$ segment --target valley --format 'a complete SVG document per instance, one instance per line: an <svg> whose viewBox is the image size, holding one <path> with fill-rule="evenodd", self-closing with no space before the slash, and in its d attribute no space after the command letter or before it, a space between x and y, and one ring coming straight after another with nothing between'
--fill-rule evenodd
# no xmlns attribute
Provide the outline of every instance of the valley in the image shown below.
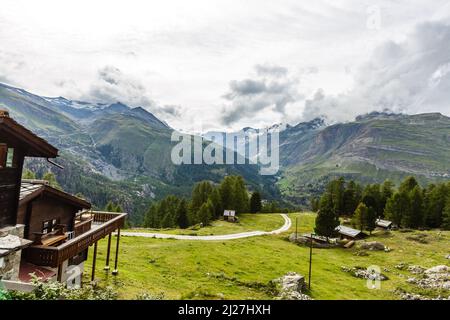
<svg viewBox="0 0 450 320"><path fill-rule="evenodd" d="M169 156L175 143L170 140L172 129L166 123L141 107L130 107L121 103L105 104L72 101L61 97L55 98L41 97L20 89L0 84L0 107L8 109L15 119L60 148L61 156L58 162L66 169L62 170L50 166L44 161L29 161L26 166L41 176L49 170L55 174L59 182L66 191L80 194L93 202L96 208L103 208L110 200L121 204L130 214L130 222L135 225L141 224L145 211L152 202L168 195L189 196L192 185L205 179L217 183L227 175L238 175L243 176L250 190L262 190L264 200L277 200L281 206L291 208L308 208L311 197L320 194L329 181L340 176L366 184L383 182L387 178L397 184L408 175L415 175L421 184L446 181L450 175L450 118L437 113L411 115L375 112L357 117L353 122L329 124L319 118L294 125L277 125L269 130L279 130L280 142L279 151L280 171L274 176L261 176L257 164L211 165L174 165ZM205 133L206 138L219 133ZM245 127L244 132L253 130Z"/></svg>

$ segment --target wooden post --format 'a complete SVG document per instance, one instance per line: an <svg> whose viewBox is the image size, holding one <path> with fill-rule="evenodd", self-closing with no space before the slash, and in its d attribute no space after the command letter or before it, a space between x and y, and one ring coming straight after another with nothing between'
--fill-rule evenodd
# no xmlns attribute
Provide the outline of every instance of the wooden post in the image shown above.
<svg viewBox="0 0 450 320"><path fill-rule="evenodd" d="M296 220L295 229L295 240L297 240L298 230L297 232L298 218L297 216L296 218L295 222Z"/></svg>
<svg viewBox="0 0 450 320"><path fill-rule="evenodd" d="M57 281L60 282L61 282L62 278L62 271L63 265L61 264L59 265L58 266L57 277Z"/></svg>
<svg viewBox="0 0 450 320"><path fill-rule="evenodd" d="M310 251L309 268L309 274L308 285L309 291L311 288L311 277L312 261L312 249L313 237L313 233L311 233L310 236Z"/></svg>
<svg viewBox="0 0 450 320"><path fill-rule="evenodd" d="M110 254L111 242L112 234L110 233L108 237L107 252L106 260L106 264L104 268L104 270L109 271L110 269L109 264L110 258Z"/></svg>
<svg viewBox="0 0 450 320"><path fill-rule="evenodd" d="M94 245L93 263L92 268L91 279L92 283L95 279L95 270L96 264L97 252L97 248L98 242L95 242Z"/></svg>
<svg viewBox="0 0 450 320"><path fill-rule="evenodd" d="M118 228L117 235L116 246L115 259L115 263L114 270L112 272L113 275L117 275L118 273L118 257L119 251L120 233L120 228Z"/></svg>

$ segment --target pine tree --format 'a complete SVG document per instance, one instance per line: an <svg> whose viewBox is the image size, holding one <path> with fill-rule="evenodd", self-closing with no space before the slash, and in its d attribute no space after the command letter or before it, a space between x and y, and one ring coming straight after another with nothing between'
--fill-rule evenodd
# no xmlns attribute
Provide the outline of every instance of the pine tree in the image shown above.
<svg viewBox="0 0 450 320"><path fill-rule="evenodd" d="M116 207L112 201L109 201L106 206L105 209L105 211L110 212L115 212L115 209Z"/></svg>
<svg viewBox="0 0 450 320"><path fill-rule="evenodd" d="M209 225L214 213L214 208L212 202L209 200L201 206L199 210L198 217L199 215L199 222L201 222L204 226Z"/></svg>
<svg viewBox="0 0 450 320"><path fill-rule="evenodd" d="M362 200L366 205L369 208L373 208L375 211L377 216L381 216L382 215L384 210L384 206L382 204L382 196L380 190L380 185L378 184L370 184L372 185L367 185L363 193L363 197Z"/></svg>
<svg viewBox="0 0 450 320"><path fill-rule="evenodd" d="M247 190L245 186L245 182L241 176L236 176L234 179L233 193L234 201L235 204L234 209L235 209L237 214L247 212L249 211L249 199Z"/></svg>
<svg viewBox="0 0 450 320"><path fill-rule="evenodd" d="M231 210L235 208L235 205L233 199L233 194L234 184L233 177L231 176L226 176L222 182L219 188L219 189L221 195L222 203L224 210Z"/></svg>
<svg viewBox="0 0 450 320"><path fill-rule="evenodd" d="M396 192L387 202L384 214L390 220L399 227L401 227L404 214L408 214L409 210L410 210L409 206L410 206L408 194L406 194L403 192Z"/></svg>
<svg viewBox="0 0 450 320"><path fill-rule="evenodd" d="M404 180L401 184L398 191L401 193L406 193L406 194L412 191L418 184L417 180L412 176L408 176L408 177L404 179Z"/></svg>
<svg viewBox="0 0 450 320"><path fill-rule="evenodd" d="M319 198L313 197L311 197L310 202L311 209L313 212L317 212L319 209L319 202L320 202Z"/></svg>
<svg viewBox="0 0 450 320"><path fill-rule="evenodd" d="M220 193L218 188L214 187L214 188L210 194L209 197L209 199L213 205L214 209L214 217L217 218L221 217L223 214L224 210Z"/></svg>
<svg viewBox="0 0 450 320"><path fill-rule="evenodd" d="M443 220L442 225L441 227L445 230L450 230L450 196L448 196L447 199L446 204L443 211L442 220Z"/></svg>
<svg viewBox="0 0 450 320"><path fill-rule="evenodd" d="M413 228L417 228L423 225L424 219L424 208L423 195L420 186L416 185L409 195L410 201L410 205L409 209L403 216L403 222L402 222L405 227Z"/></svg>
<svg viewBox="0 0 450 320"><path fill-rule="evenodd" d="M352 224L360 230L363 231L366 225L367 218L368 212L368 208L362 201L358 206L354 213L352 220Z"/></svg>
<svg viewBox="0 0 450 320"><path fill-rule="evenodd" d="M157 203L153 203L150 207L145 214L144 219L144 227L149 228L155 228L160 226L157 224L157 220L158 208L157 209L158 204Z"/></svg>
<svg viewBox="0 0 450 320"><path fill-rule="evenodd" d="M446 202L447 197L450 192L450 188L449 190L446 184L439 184L429 189L426 196L427 200L426 215L425 221L427 226L433 228L437 228L441 226L442 222L442 216Z"/></svg>
<svg viewBox="0 0 450 320"><path fill-rule="evenodd" d="M259 192L256 191L252 193L250 200L250 212L252 213L256 213L261 212L262 207L261 202L261 196Z"/></svg>
<svg viewBox="0 0 450 320"><path fill-rule="evenodd" d="M369 231L371 235L372 232L376 227L377 212L372 208L370 206L367 210L367 214L365 218L364 225L365 223L365 229Z"/></svg>
<svg viewBox="0 0 450 320"><path fill-rule="evenodd" d="M327 187L327 192L329 192L332 198L334 209L337 215L342 215L345 213L344 210L344 199L345 181L343 177L341 177L337 179L330 182Z"/></svg>
<svg viewBox="0 0 450 320"><path fill-rule="evenodd" d="M61 186L59 184L56 179L55 175L51 172L48 172L44 174L42 179L48 181L50 186L56 189L62 190Z"/></svg>
<svg viewBox="0 0 450 320"><path fill-rule="evenodd" d="M352 215L356 209L358 205L360 199L357 198L357 188L356 184L353 180L349 182L348 182L345 189L344 194L343 204L344 208L344 213L348 215Z"/></svg>
<svg viewBox="0 0 450 320"><path fill-rule="evenodd" d="M31 180L36 179L36 174L32 171L28 169L24 169L24 170L22 174L22 179L29 179Z"/></svg>
<svg viewBox="0 0 450 320"><path fill-rule="evenodd" d="M188 213L187 204L185 199L183 199L179 202L177 210L177 223L180 228L183 229L187 228L189 225L188 217Z"/></svg>
<svg viewBox="0 0 450 320"><path fill-rule="evenodd" d="M381 187L381 195L380 210L381 208L383 212L382 212L381 216L384 216L384 210L388 199L393 195L394 191L394 184L389 180L385 180L382 186Z"/></svg>
<svg viewBox="0 0 450 320"><path fill-rule="evenodd" d="M339 224L339 220L337 215L335 211L335 207L333 203L333 198L330 192L325 192L320 201L319 211L315 220L315 231L318 235L328 237L326 238L333 236L335 233L335 229Z"/></svg>
<svg viewBox="0 0 450 320"><path fill-rule="evenodd" d="M192 207L192 210L197 211L198 211L202 204L206 203L210 195L214 188L212 184L210 182L206 181L201 181L194 186L192 193L192 199L191 203Z"/></svg>

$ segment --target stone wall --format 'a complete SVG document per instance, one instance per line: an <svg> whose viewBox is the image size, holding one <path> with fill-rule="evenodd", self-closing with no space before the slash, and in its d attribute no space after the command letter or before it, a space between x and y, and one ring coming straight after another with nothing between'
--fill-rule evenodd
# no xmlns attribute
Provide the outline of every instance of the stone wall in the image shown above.
<svg viewBox="0 0 450 320"><path fill-rule="evenodd" d="M22 250L13 250L6 255L0 258L0 277L4 280L19 280L19 273L21 258ZM1 238L8 236L14 236L19 238L23 238L24 229L24 225L18 225L14 226L11 226L0 229L0 244L1 242Z"/></svg>

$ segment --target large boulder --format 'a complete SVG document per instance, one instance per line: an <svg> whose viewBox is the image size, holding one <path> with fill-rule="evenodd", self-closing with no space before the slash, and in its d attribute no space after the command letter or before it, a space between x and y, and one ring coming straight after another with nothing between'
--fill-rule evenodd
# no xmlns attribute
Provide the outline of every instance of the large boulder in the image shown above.
<svg viewBox="0 0 450 320"><path fill-rule="evenodd" d="M304 276L294 272L288 272L287 274L275 280L275 281L279 286L279 292L278 299L283 300L312 300L309 296L301 292L306 291L306 285Z"/></svg>
<svg viewBox="0 0 450 320"><path fill-rule="evenodd" d="M289 241L299 245L310 246L311 242L310 238L303 236L299 234L292 233L289 237ZM336 246L338 244L333 243L329 243L319 242L313 240L312 243L312 247L315 248L331 248Z"/></svg>
<svg viewBox="0 0 450 320"><path fill-rule="evenodd" d="M281 289L284 291L294 291L301 292L306 288L305 277L294 272L288 272L287 274L280 278Z"/></svg>
<svg viewBox="0 0 450 320"><path fill-rule="evenodd" d="M386 247L385 246L385 245L379 242L375 241L371 242L365 242L361 243L360 248L366 250L371 250L384 251Z"/></svg>

